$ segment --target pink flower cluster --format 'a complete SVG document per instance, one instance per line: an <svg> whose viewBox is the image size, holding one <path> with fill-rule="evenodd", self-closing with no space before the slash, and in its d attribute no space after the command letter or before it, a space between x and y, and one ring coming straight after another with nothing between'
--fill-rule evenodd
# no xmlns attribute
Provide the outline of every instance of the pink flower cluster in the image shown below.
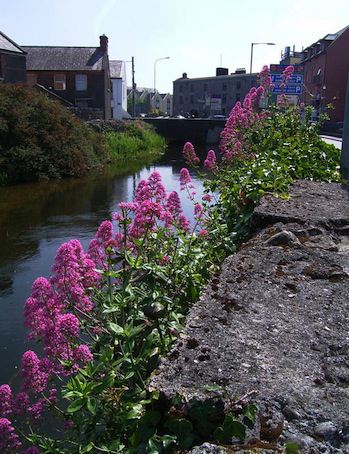
<svg viewBox="0 0 349 454"><path fill-rule="evenodd" d="M209 150L206 158L204 162L204 167L208 170L212 170L216 167L217 163L216 155L214 151L213 150Z"/></svg>
<svg viewBox="0 0 349 454"><path fill-rule="evenodd" d="M261 72L258 75L258 79L260 87L262 87L266 96L268 95L270 91L273 86L269 68L267 65L263 65Z"/></svg>
<svg viewBox="0 0 349 454"><path fill-rule="evenodd" d="M194 166L198 165L200 162L200 160L196 154L194 147L191 142L186 142L183 149L183 155L187 164L187 165Z"/></svg>
<svg viewBox="0 0 349 454"><path fill-rule="evenodd" d="M290 65L284 69L284 70L282 74L282 82L279 87L283 89L286 88L286 85L293 74L294 72L294 66Z"/></svg>
<svg viewBox="0 0 349 454"><path fill-rule="evenodd" d="M230 113L227 121L221 135L220 149L223 155L224 161L229 161L243 151L244 147L244 132L253 124L260 119L260 117L257 111L260 99L264 92L264 88L259 86L256 90L253 86L246 96L242 104L238 101L235 105Z"/></svg>

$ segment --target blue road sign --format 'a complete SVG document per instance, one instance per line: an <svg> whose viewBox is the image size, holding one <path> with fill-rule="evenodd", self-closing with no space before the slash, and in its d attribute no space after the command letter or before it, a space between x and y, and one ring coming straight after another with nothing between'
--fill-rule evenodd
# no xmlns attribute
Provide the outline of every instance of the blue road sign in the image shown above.
<svg viewBox="0 0 349 454"><path fill-rule="evenodd" d="M280 84L275 84L271 91L272 91L273 94L291 94L300 95L302 92L302 85L300 84L296 84L290 85L292 84L285 84L287 85L283 88L280 87Z"/></svg>
<svg viewBox="0 0 349 454"><path fill-rule="evenodd" d="M302 84L304 79L304 76L301 74L294 74L288 79L287 83L290 84ZM275 84L279 84L283 82L282 75L283 74L271 74L272 83Z"/></svg>

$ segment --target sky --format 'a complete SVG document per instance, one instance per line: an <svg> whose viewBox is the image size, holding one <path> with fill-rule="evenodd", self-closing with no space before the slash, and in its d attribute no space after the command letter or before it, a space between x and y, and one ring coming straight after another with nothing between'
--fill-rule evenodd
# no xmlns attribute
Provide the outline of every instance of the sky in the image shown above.
<svg viewBox="0 0 349 454"><path fill-rule="evenodd" d="M249 73L251 42L274 42L275 46L258 45L254 47L253 71L258 71L265 64L278 63L284 46L296 46L296 50L300 50L328 34L336 32L349 24L349 0L292 0L288 1L262 0L11 0L0 0L0 30L20 45L99 46L99 35L106 34L109 39L109 59L130 61L133 55L135 59L135 81L138 87L154 87L154 63L157 58L171 57L156 64L156 90L172 93L173 87L172 82L186 72L189 77L205 77L215 75L215 68L219 66L227 67L230 73L244 66ZM131 64L127 63L127 83L131 86Z"/></svg>

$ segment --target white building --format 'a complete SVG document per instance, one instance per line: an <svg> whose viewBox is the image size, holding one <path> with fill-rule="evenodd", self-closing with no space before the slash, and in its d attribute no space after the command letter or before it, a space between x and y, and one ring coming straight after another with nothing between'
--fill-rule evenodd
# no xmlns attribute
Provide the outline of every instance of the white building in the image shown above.
<svg viewBox="0 0 349 454"><path fill-rule="evenodd" d="M127 110L127 91L126 76L125 61L110 60L110 77L112 85L112 118L114 119L131 118Z"/></svg>
<svg viewBox="0 0 349 454"><path fill-rule="evenodd" d="M152 108L161 112L167 115L172 116L173 106L172 107L173 101L173 97L170 93L162 94L158 93L160 92L156 92L155 95L153 93L151 100L151 106Z"/></svg>

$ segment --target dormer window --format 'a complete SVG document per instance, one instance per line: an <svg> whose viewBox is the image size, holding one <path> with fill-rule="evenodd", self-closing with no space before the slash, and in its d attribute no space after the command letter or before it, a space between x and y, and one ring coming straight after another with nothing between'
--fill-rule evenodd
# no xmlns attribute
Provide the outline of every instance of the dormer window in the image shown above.
<svg viewBox="0 0 349 454"><path fill-rule="evenodd" d="M58 91L62 91L66 90L66 78L65 74L55 74L54 77L54 90Z"/></svg>

